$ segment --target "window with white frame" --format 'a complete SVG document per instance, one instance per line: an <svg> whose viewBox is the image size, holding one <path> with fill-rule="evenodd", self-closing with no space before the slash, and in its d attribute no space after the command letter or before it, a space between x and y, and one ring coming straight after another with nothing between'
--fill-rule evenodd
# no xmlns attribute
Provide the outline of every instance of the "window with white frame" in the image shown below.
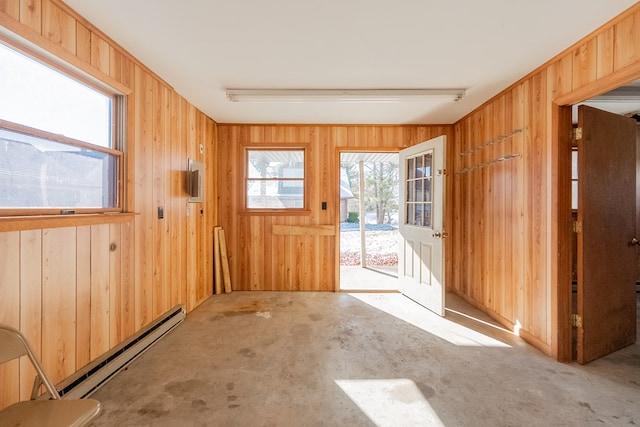
<svg viewBox="0 0 640 427"><path fill-rule="evenodd" d="M63 72L0 42L0 215L61 213L63 211L86 212L121 211L121 176L123 153L116 137L119 133L115 118L121 97L69 73Z"/></svg>

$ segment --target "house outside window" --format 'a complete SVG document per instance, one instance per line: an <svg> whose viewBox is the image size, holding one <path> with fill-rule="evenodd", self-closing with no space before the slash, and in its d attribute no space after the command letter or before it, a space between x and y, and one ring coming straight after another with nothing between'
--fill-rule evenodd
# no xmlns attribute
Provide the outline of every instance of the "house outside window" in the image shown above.
<svg viewBox="0 0 640 427"><path fill-rule="evenodd" d="M305 208L305 152L304 148L288 149L262 149L246 148L245 153L245 181L246 209L269 210L301 210Z"/></svg>

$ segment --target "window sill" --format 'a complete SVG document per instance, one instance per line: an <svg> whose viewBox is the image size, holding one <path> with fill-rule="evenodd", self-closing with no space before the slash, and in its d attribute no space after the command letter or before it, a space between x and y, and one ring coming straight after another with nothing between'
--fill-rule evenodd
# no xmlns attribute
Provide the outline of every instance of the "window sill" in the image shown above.
<svg viewBox="0 0 640 427"><path fill-rule="evenodd" d="M109 213L87 214L59 215L10 216L0 217L0 232L18 231L40 229L69 227L76 226L85 226L107 224L123 223L131 221L137 213L127 212L125 213Z"/></svg>

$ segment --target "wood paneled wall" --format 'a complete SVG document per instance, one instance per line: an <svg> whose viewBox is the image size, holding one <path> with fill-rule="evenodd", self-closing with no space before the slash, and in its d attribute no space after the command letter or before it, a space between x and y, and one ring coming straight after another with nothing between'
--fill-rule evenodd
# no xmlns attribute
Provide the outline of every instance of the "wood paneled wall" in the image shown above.
<svg viewBox="0 0 640 427"><path fill-rule="evenodd" d="M507 325L518 328L522 336L548 354L564 361L570 357L570 327L569 323L571 278L570 256L571 220L569 183L570 177L570 145L567 134L571 125L568 110L558 107L579 102L640 77L640 7L639 3L524 78L455 124L455 151L453 155L454 183L454 220L451 234L454 265L448 283L453 290ZM517 155L515 159L494 163L490 162L512 154ZM515 131L522 131L509 138L503 138Z"/></svg>
<svg viewBox="0 0 640 427"><path fill-rule="evenodd" d="M564 266L566 198L558 184L567 168L561 139L557 134L561 113L556 106L576 102L640 77L640 4L629 10L452 126L359 126L217 125L129 54L58 0L0 0L0 25L127 95L127 209L138 213L133 221L48 228L0 231L0 322L19 327L32 343L55 381L60 381L144 326L171 306L183 302L191 311L212 292L211 254L213 225L220 224L227 229L233 287L237 290L335 290L337 250L335 236L273 235L273 225L334 225L337 231L338 204L321 211L321 201L337 200L338 150L397 150L445 133L450 137L448 156L450 208L446 216L450 229L447 274L449 287L503 322L521 328L521 334L544 351L562 358L558 344L566 330L563 308L569 303L561 287L570 280L570 266ZM309 216L239 215L241 198L233 184L240 180L242 144L307 143L311 158ZM33 374L22 361L0 367L0 408L29 395ZM188 156L205 162L207 174L206 204L187 204L184 179ZM165 219L157 220L157 206L165 207ZM512 153L519 156L503 162L491 162ZM504 140L504 136L520 128L522 132ZM459 155L474 148L473 154Z"/></svg>
<svg viewBox="0 0 640 427"><path fill-rule="evenodd" d="M99 224L58 227L36 229L27 222L22 229L0 228L0 323L12 325L25 333L54 381L59 382L101 355L177 304L185 303L189 312L212 293L212 231L216 221L216 124L130 55L61 2L54 0L0 0L0 25L6 29L127 95L126 188L126 210L136 213L133 220ZM30 395L34 375L25 360L0 367L0 408ZM206 169L206 203L187 204L186 173L188 157L204 162ZM158 219L157 208L164 207L164 219Z"/></svg>
<svg viewBox="0 0 640 427"><path fill-rule="evenodd" d="M339 150L352 151L386 151L393 152L440 135L452 136L452 126L373 126L323 125L319 126L218 124L218 132L220 156L219 171L219 221L227 231L227 239L233 290L271 290L336 291L338 250L336 235L285 235L272 233L275 225L295 226L330 225L339 233ZM306 186L310 211L308 215L254 215L242 213L243 149L245 145L271 147L281 144L299 144L307 146L309 158L308 182ZM323 211L320 204L324 201L328 201L328 209Z"/></svg>
<svg viewBox="0 0 640 427"><path fill-rule="evenodd" d="M446 127L309 126L219 125L220 157L220 222L231 231L230 247L234 289L243 290L334 290L336 281L337 253L334 236L273 236L272 225L337 224L337 205L324 212L319 210L321 200L335 200L337 189L325 177L336 178L338 164L336 150L341 147L365 150L406 147L442 133L453 136L448 150L449 188L450 203L446 218L450 238L447 242L447 287L513 329L544 352L561 360L570 358L570 249L571 245L570 178L570 143L564 132L570 125L570 111L559 106L577 103L640 77L640 7L639 3L513 85L455 124L453 131ZM242 144L276 144L286 142L311 144L314 168L311 186L311 214L307 216L260 216L239 215L242 190L230 185L242 179Z"/></svg>

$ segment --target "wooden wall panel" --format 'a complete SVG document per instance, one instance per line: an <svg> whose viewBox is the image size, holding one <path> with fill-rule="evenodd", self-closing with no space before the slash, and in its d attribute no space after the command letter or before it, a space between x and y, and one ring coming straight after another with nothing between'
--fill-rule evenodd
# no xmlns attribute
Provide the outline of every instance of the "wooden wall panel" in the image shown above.
<svg viewBox="0 0 640 427"><path fill-rule="evenodd" d="M89 64L93 63L92 62L92 53L91 49L92 41L92 35L90 30L85 26L80 23L76 23L76 56L80 59Z"/></svg>
<svg viewBox="0 0 640 427"><path fill-rule="evenodd" d="M101 71L106 74L109 74L110 70L110 47L108 43L98 35L95 33L91 33L90 45L91 49L91 65L95 68Z"/></svg>
<svg viewBox="0 0 640 427"><path fill-rule="evenodd" d="M122 245L122 228L121 224L110 224L108 229L109 235L109 239L104 244L108 251L108 283L107 287L109 294L108 308L109 312L108 329L108 348L111 348L122 342L125 337L123 333L122 323L123 317L123 291L124 285L122 269L123 264L120 256Z"/></svg>
<svg viewBox="0 0 640 427"><path fill-rule="evenodd" d="M554 193L551 107L556 97L601 91L622 78L640 78L639 4L505 91L505 102L492 100L452 126L360 126L216 125L106 35L57 0L0 0L0 22L25 38L127 94L127 210L139 213L132 222L103 228L77 227L0 233L1 321L19 327L33 340L46 368L57 381L71 374L108 345L109 349L147 324L163 308L182 302L191 310L212 293L211 234L214 225L222 224L227 232L234 289L305 290L335 290L337 249L334 236L273 236L272 225L338 224L335 210L320 211L319 202L334 198L337 186L325 185L337 172L337 149L400 149L441 134L450 136L448 155L450 209L446 219L453 229L446 244L448 286L504 323L521 327L521 334L548 354L554 354L557 325L552 324L555 297L564 279L561 266L556 266L557 276L551 274L557 261L551 201ZM226 184L237 182L237 165L241 163L240 143L264 144L290 142L310 144L314 156L311 215L282 217L237 215L242 195ZM16 361L0 371L0 408L27 394L31 386L31 374ZM205 162L207 177L206 204L187 204L183 178L187 156ZM493 167L462 174L454 172L499 155L501 148L521 156ZM525 130L475 157L458 154L500 136L511 129ZM164 223L158 224L156 204L162 202L165 208ZM108 265L93 272L90 266L100 259ZM91 299L92 284L98 288L100 299ZM491 245L484 243L494 234L500 237ZM82 322L96 314L98 322ZM171 260L159 269L156 262ZM160 288L155 279L162 276Z"/></svg>
<svg viewBox="0 0 640 427"><path fill-rule="evenodd" d="M20 232L20 259L28 259L29 263L20 262L20 329L29 341L35 354L40 358L42 350L41 346L42 332L41 328L42 306L42 234L40 230L32 230ZM20 362L20 399L30 399L32 388L31 384L36 374L31 362L22 358Z"/></svg>
<svg viewBox="0 0 640 427"><path fill-rule="evenodd" d="M58 229L43 230L43 257L42 261L43 275L43 286L42 335L42 363L45 370L54 382L59 382L76 371L76 280L77 276L76 267L76 246L66 244L77 240L76 228L70 227Z"/></svg>
<svg viewBox="0 0 640 427"><path fill-rule="evenodd" d="M573 55L573 74L572 78L573 84L573 89L577 89L594 80L597 78L598 44L598 38L592 38L575 49Z"/></svg>
<svg viewBox="0 0 640 427"><path fill-rule="evenodd" d="M563 186L569 182L567 159L570 148L565 138L559 138L560 125L554 101L587 99L628 80L640 79L640 4L638 4L519 81L455 124L455 152L464 153L489 141L500 141L480 154L454 155L454 170L463 172L475 164L486 164L510 153L519 155L514 159L489 165L479 170L454 174L453 195L454 226L452 237L454 267L448 283L454 291L504 324L515 329L526 339L548 354L563 360L568 359L567 326L558 322L568 322L567 303L570 299L570 270L566 265L569 233L564 227L571 222L565 209L557 209L558 198L567 196ZM514 131L521 131L508 139L502 137Z"/></svg>
<svg viewBox="0 0 640 427"><path fill-rule="evenodd" d="M25 25L34 30L35 32L40 33L42 30L42 21L41 0L20 0L20 22Z"/></svg>
<svg viewBox="0 0 640 427"><path fill-rule="evenodd" d="M0 22L16 33L85 72L101 79L127 97L125 166L127 189L125 200L126 210L137 213L131 222L61 228L39 229L0 233L0 321L21 329L28 337L46 369L57 383L134 334L165 311L179 303L188 304L188 311L192 310L212 293L212 231L216 222L217 130L215 122L194 107L128 53L59 0L0 0ZM16 362L0 369L0 408L30 395L34 374L24 362ZM204 204L187 204L185 180L188 156L204 162L208 179ZM165 219L157 219L157 206L164 206ZM186 258L198 261L187 268ZM205 148L201 154L199 149L201 143ZM187 218L187 206L192 214Z"/></svg>
<svg viewBox="0 0 640 427"><path fill-rule="evenodd" d="M42 32L44 36L54 43L60 46L72 54L76 54L76 21L60 7L51 0L42 0L42 12L43 18Z"/></svg>
<svg viewBox="0 0 640 427"><path fill-rule="evenodd" d="M90 348L91 360L94 360L109 350L110 346L110 258L109 254L110 238L110 225L91 226L90 264L91 266L91 304L90 308L91 314L91 333Z"/></svg>
<svg viewBox="0 0 640 427"><path fill-rule="evenodd" d="M0 12L16 20L20 20L20 0L0 0Z"/></svg>
<svg viewBox="0 0 640 427"><path fill-rule="evenodd" d="M2 297L0 301L0 323L17 326L20 321L20 236L20 232L0 233L0 293ZM19 360L0 365L0 405L5 406L19 399L20 393L20 371Z"/></svg>
<svg viewBox="0 0 640 427"><path fill-rule="evenodd" d="M92 241L91 226L85 226L76 228L76 316L77 320L76 333L76 369L79 369L88 364L91 360L92 328L92 308L93 310L91 290L92 292L92 273L91 269L92 265L91 253L92 245Z"/></svg>
<svg viewBox="0 0 640 427"><path fill-rule="evenodd" d="M336 289L338 255L335 235L274 235L272 230L275 225L301 226L324 225L338 226L338 205L336 201L339 178L338 149L370 151L394 151L443 134L449 136L452 145L453 128L449 126L376 126L248 125L218 124L219 156L218 190L220 203L218 213L219 222L227 232L227 240L233 289L241 290L306 291L332 291ZM243 201L242 165L244 145L270 147L284 144L299 144L306 147L309 163L307 174L308 207L310 211L308 215L253 215L241 213ZM323 211L321 207L323 201L328 202L328 209Z"/></svg>
<svg viewBox="0 0 640 427"><path fill-rule="evenodd" d="M640 40L640 8L636 7L634 13L628 13L625 19L624 19L614 27L613 51L614 53L614 71L620 70L627 66L640 62L640 43L637 41Z"/></svg>
<svg viewBox="0 0 640 427"><path fill-rule="evenodd" d="M119 226L120 232L120 246L116 246L113 251L112 262L119 264L120 278L112 277L112 283L119 280L120 292L120 318L115 319L116 323L115 327L119 329L119 338L118 343L132 336L137 330L135 324L135 266L133 262L135 250L135 236L133 223L126 223ZM176 282L176 287L178 287L180 282ZM117 239L112 242L117 244ZM117 345L112 342L112 346Z"/></svg>
<svg viewBox="0 0 640 427"><path fill-rule="evenodd" d="M597 60L596 69L596 74L595 79L590 79L591 82L609 75L611 75L614 71L614 28L611 27L596 36L597 49L596 56Z"/></svg>

